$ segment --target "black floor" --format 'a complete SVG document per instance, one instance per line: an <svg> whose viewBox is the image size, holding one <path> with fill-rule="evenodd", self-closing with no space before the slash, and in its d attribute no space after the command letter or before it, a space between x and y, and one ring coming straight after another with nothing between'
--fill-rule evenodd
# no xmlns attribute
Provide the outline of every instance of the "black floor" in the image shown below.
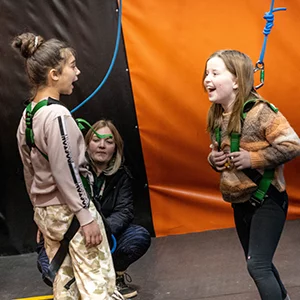
<svg viewBox="0 0 300 300"><path fill-rule="evenodd" d="M260 300L255 286L247 273L241 248L234 229L220 230L165 237L153 239L151 247L147 254L127 270L133 279L132 284L137 287L139 294L134 300L198 300L202 299L217 300ZM0 257L0 300L7 300L45 295L51 295L51 290L40 280L40 274L36 268L36 253L16 256ZM292 300L300 300L300 220L287 221L274 261L287 288Z"/></svg>

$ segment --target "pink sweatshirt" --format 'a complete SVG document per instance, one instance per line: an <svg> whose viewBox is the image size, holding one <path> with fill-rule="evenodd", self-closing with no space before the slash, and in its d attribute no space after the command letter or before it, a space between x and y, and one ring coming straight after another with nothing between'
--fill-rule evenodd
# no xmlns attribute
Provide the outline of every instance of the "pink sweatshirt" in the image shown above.
<svg viewBox="0 0 300 300"><path fill-rule="evenodd" d="M82 134L67 108L60 104L51 104L51 105L40 108L33 117L33 128L35 144L42 152L48 156L48 160L35 148L29 149L26 143L25 132L26 127L25 120L25 110L20 121L17 133L18 146L24 169L24 175L27 191L34 207L42 207L66 204L75 215L82 226L94 221L88 209L89 203L89 199L81 181L80 174L93 178L87 169L87 162L85 158L85 143Z"/></svg>

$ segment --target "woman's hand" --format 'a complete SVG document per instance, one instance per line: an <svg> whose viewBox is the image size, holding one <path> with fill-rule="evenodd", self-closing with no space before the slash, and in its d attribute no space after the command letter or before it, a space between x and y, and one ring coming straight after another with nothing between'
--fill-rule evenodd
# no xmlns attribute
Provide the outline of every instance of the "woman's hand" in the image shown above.
<svg viewBox="0 0 300 300"><path fill-rule="evenodd" d="M249 152L241 148L240 147L240 151L230 153L230 159L232 163L233 163L237 170L241 170L252 167L251 166L250 152L249 154Z"/></svg>

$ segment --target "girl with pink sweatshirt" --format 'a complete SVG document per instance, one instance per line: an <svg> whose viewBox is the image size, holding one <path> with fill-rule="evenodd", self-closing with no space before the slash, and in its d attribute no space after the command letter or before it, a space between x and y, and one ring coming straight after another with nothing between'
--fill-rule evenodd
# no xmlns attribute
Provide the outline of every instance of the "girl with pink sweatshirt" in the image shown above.
<svg viewBox="0 0 300 300"><path fill-rule="evenodd" d="M101 217L90 200L80 177L90 178L85 157L85 146L84 139L76 123L68 110L60 101L60 95L70 95L81 71L76 67L75 51L63 42L55 39L45 40L40 36L28 32L14 38L12 46L20 51L21 55L25 58L25 66L29 81L32 87L31 104L32 109L39 101L48 100L48 104L40 108L34 115L32 121L32 128L34 136L34 146L30 149L26 142L26 110L22 115L17 133L18 146L24 169L24 174L27 191L34 208L34 219L45 240L46 251L51 262L55 255L74 215L80 224L80 228L69 243L69 251L57 273L53 285L54 299L95 299L99 300L124 299L115 294L115 274L109 247Z"/></svg>

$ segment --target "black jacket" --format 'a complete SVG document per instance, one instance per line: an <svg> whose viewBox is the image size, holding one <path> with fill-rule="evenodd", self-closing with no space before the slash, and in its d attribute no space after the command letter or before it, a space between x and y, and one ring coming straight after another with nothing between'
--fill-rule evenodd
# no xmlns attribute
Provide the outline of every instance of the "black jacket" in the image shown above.
<svg viewBox="0 0 300 300"><path fill-rule="evenodd" d="M102 198L96 197L100 195L94 195L94 202L97 209L101 210L102 214L105 218L111 230L111 233L117 236L121 234L132 222L134 217L133 212L133 204L132 181L132 177L129 171L126 167L122 166L116 173L110 176L100 175L105 177L106 182L105 187ZM95 176L97 176L94 173L95 180L97 180Z"/></svg>

